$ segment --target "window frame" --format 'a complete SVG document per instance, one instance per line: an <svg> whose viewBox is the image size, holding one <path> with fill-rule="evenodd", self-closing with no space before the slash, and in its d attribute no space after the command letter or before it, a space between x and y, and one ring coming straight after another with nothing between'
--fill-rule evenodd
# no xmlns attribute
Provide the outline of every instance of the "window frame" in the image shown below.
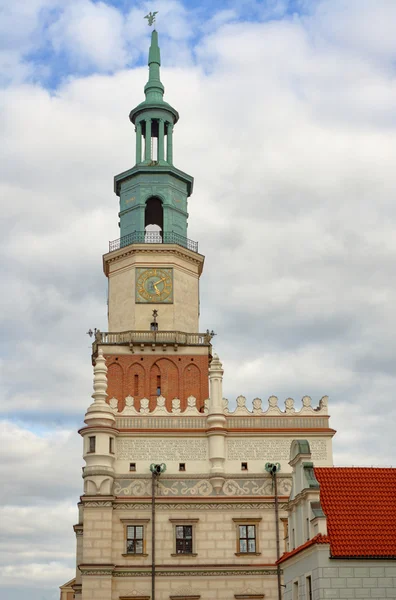
<svg viewBox="0 0 396 600"><path fill-rule="evenodd" d="M236 550L235 555L241 557L246 557L257 556L261 555L260 549L259 538L259 525L262 520L261 516L256 518L232 518L235 525L236 535ZM245 551L247 552L241 552L240 547L240 543L241 539L240 534L240 526L255 526L255 551L253 552Z"/></svg>
<svg viewBox="0 0 396 600"><path fill-rule="evenodd" d="M121 554L123 557L140 558L148 556L147 549L147 526L151 519L120 519L123 525L124 531L124 545L123 545L125 552ZM142 553L128 552L128 527L132 526L137 527L143 527L143 544Z"/></svg>
<svg viewBox="0 0 396 600"><path fill-rule="evenodd" d="M169 520L172 524L173 528L173 550L170 556L179 558L182 557L193 557L197 556L196 547L196 526L199 521L199 518L189 519L174 519L170 518ZM191 526L192 530L192 535L191 552L177 552L177 541L176 534L178 526L188 527L186 526Z"/></svg>
<svg viewBox="0 0 396 600"><path fill-rule="evenodd" d="M96 435L90 435L92 436L88 436L88 443L87 454L89 453L91 454L96 453ZM90 448L93 447L93 449Z"/></svg>

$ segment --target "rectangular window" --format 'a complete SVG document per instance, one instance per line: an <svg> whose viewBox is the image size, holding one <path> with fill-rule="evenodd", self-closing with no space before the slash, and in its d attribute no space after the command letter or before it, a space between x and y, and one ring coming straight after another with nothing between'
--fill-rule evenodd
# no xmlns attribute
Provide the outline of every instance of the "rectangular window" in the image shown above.
<svg viewBox="0 0 396 600"><path fill-rule="evenodd" d="M242 462L241 465L241 470L243 471L247 471L248 469L248 463L246 462Z"/></svg>
<svg viewBox="0 0 396 600"><path fill-rule="evenodd" d="M114 454L114 438L110 437L109 440L109 452L110 454Z"/></svg>
<svg viewBox="0 0 396 600"><path fill-rule="evenodd" d="M95 453L96 449L96 436L91 436L88 438L89 444L89 450L87 450L91 453Z"/></svg>
<svg viewBox="0 0 396 600"><path fill-rule="evenodd" d="M137 398L139 394L139 378L138 374L135 374L134 377L134 394L135 398Z"/></svg>
<svg viewBox="0 0 396 600"><path fill-rule="evenodd" d="M178 525L175 527L176 535L176 554L191 554L193 546L192 545L193 540L192 539L192 525Z"/></svg>
<svg viewBox="0 0 396 600"><path fill-rule="evenodd" d="M136 463L130 463L129 468L130 471L136 471Z"/></svg>
<svg viewBox="0 0 396 600"><path fill-rule="evenodd" d="M157 396L160 396L161 394L161 376L157 376Z"/></svg>
<svg viewBox="0 0 396 600"><path fill-rule="evenodd" d="M239 525L239 553L256 553L256 525Z"/></svg>
<svg viewBox="0 0 396 600"><path fill-rule="evenodd" d="M312 583L311 576L307 576L306 579L306 600L312 600Z"/></svg>
<svg viewBox="0 0 396 600"><path fill-rule="evenodd" d="M143 525L127 525L127 554L143 554L144 528Z"/></svg>
<svg viewBox="0 0 396 600"><path fill-rule="evenodd" d="M179 463L179 471L186 471L186 467L185 463Z"/></svg>

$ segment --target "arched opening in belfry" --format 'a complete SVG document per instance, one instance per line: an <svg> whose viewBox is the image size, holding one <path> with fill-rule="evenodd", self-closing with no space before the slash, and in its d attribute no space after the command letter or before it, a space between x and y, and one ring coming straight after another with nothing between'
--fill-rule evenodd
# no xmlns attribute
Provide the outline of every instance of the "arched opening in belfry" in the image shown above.
<svg viewBox="0 0 396 600"><path fill-rule="evenodd" d="M145 242L160 243L162 242L163 221L163 206L161 200L156 197L151 197L146 201L145 216Z"/></svg>

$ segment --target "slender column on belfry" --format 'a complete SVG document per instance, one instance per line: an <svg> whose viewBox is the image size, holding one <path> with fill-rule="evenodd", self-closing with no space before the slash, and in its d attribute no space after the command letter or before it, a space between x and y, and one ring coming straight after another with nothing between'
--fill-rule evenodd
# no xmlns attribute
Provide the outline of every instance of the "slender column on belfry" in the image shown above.
<svg viewBox="0 0 396 600"><path fill-rule="evenodd" d="M136 123L136 164L137 164L141 163L142 157L141 159L142 145L142 129L141 122Z"/></svg>
<svg viewBox="0 0 396 600"><path fill-rule="evenodd" d="M159 162L164 160L164 119L159 119L159 123L158 128L159 126L158 135L158 160Z"/></svg>
<svg viewBox="0 0 396 600"><path fill-rule="evenodd" d="M211 464L210 475L210 481L218 493L223 486L224 480L226 452L225 451L225 438L227 433L225 428L226 424L226 418L223 410L222 389L223 369L219 357L215 354L212 360L209 370L209 377L210 393L207 422L208 426L207 432L209 447L209 459Z"/></svg>
<svg viewBox="0 0 396 600"><path fill-rule="evenodd" d="M145 122L146 123L145 134L145 160L150 161L151 159L151 118L147 118Z"/></svg>
<svg viewBox="0 0 396 600"><path fill-rule="evenodd" d="M173 124L169 122L167 124L167 155L166 160L169 164L173 164Z"/></svg>

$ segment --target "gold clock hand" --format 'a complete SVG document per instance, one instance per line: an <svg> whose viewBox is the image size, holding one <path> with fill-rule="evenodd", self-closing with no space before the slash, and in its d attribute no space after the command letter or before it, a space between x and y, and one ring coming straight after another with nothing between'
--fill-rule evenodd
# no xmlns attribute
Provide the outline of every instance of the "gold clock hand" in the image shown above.
<svg viewBox="0 0 396 600"><path fill-rule="evenodd" d="M155 288L156 286L157 285L162 282L165 281L166 277L163 278L153 284L154 286Z"/></svg>

